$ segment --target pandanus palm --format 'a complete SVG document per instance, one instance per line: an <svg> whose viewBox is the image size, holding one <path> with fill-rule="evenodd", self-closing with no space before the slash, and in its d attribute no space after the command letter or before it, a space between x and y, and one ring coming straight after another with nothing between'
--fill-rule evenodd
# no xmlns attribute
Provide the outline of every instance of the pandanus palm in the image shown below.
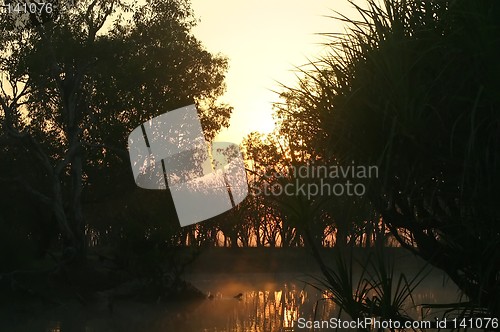
<svg viewBox="0 0 500 332"><path fill-rule="evenodd" d="M330 55L315 63L310 71L304 71L305 78L298 89L291 89L284 95L290 105L302 106L285 108L288 116L310 125L313 118L320 133L313 149L325 151L326 157L379 166L381 176L370 184L369 198L401 245L442 269L451 277L475 305L489 309L492 314L500 315L500 215L498 207L500 180L500 99L498 93L500 86L500 64L497 59L500 51L500 3L496 1L448 1L386 0L381 3L369 0L367 8L357 7L363 20L357 21L339 16L351 24L351 31L332 37Z"/></svg>

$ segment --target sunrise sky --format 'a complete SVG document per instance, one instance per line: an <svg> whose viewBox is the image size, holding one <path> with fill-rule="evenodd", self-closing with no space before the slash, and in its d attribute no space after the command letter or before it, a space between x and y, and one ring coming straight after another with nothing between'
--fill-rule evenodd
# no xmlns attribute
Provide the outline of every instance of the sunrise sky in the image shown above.
<svg viewBox="0 0 500 332"><path fill-rule="evenodd" d="M227 91L222 99L234 107L230 128L223 131L217 137L217 141L230 141L239 143L249 133L253 131L270 132L274 125L271 102L279 100L274 90L279 90L278 82L291 86L295 82L293 68L308 63L308 58L312 60L326 49L321 44L326 38L317 34L324 32L341 32L345 29L343 24L325 16L334 14L334 10L349 16L354 10L347 0L234 0L191 0L195 16L201 20L194 33L211 53L221 53L229 58L230 67L226 77Z"/></svg>

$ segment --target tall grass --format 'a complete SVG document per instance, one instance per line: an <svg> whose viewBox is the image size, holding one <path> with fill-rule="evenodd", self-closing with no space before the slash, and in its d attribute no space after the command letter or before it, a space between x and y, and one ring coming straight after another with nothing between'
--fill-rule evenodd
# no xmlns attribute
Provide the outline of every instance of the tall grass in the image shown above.
<svg viewBox="0 0 500 332"><path fill-rule="evenodd" d="M386 248L380 243L364 257L356 256L353 250L353 245L349 248L338 248L334 252L335 257L327 269L323 270L324 278L316 278L310 285L317 289L322 291L326 290L327 298L339 306L339 318L345 311L353 320L374 317L380 319L398 321L411 321L415 319L408 313L408 309L415 309L417 306L412 295L415 290L425 278L430 271L429 266L425 264L412 278L403 272L399 272L393 257L386 252Z"/></svg>

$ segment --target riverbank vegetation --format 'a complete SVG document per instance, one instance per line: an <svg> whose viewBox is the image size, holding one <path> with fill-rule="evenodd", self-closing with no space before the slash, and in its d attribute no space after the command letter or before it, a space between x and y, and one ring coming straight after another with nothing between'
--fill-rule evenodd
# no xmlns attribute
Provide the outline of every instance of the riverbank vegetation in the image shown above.
<svg viewBox="0 0 500 332"><path fill-rule="evenodd" d="M68 296L87 303L86 291L153 295L148 299L175 298L174 291L191 288L182 281L183 270L207 247L304 247L311 250L325 277L323 285L352 317L374 314L388 318L407 319L400 310L421 277L395 275L389 263L383 260L385 247L400 246L447 273L470 301L449 307L481 315L500 315L500 217L498 208L500 180L500 124L499 3L494 1L434 1L404 0L368 1L366 6L357 6L361 21L334 14L350 28L343 34L324 34L329 54L299 69L297 86L282 87L281 103L275 103L277 127L271 135L252 133L242 144L247 164L247 176L251 195L233 210L198 224L180 228L169 191L148 191L135 187L126 150L126 137L133 128L164 111L196 102L208 141L228 122L232 107L216 102L223 91L227 59L208 53L190 32L195 23L187 1L151 1L141 8L119 1L79 1L73 9L26 21L20 28L16 17L1 22L0 70L2 74L0 123L0 250L2 254L0 288L12 295L57 302ZM369 276L356 285L349 280L348 251L355 247L380 248L374 263L362 262ZM346 169L350 167L374 170L369 177L347 172L341 176L309 176L319 169ZM335 260L322 257L322 247L334 247L346 253ZM46 281L60 286L58 290L45 286Z"/></svg>
<svg viewBox="0 0 500 332"><path fill-rule="evenodd" d="M348 205L358 212L365 203L375 211L398 244L446 272L480 311L485 309L496 316L500 314L499 298L500 292L500 215L497 206L500 197L497 189L500 183L499 99L498 95L500 67L497 58L500 51L498 16L500 12L500 5L493 1L395 1L368 1L368 6L356 6L362 20L353 20L340 14L336 17L350 24L350 28L345 34L327 35L331 52L300 71L301 78L297 87L288 88L282 93L283 103L277 105L277 116L281 124L279 134L288 137L284 140L289 147L288 162L312 162L369 165L378 165L381 177L369 180L367 194L362 201L352 200L351 205L341 204L344 213ZM298 215L308 223L304 226L306 235L318 213L323 213L313 199L309 201ZM353 214L349 220L358 219Z"/></svg>

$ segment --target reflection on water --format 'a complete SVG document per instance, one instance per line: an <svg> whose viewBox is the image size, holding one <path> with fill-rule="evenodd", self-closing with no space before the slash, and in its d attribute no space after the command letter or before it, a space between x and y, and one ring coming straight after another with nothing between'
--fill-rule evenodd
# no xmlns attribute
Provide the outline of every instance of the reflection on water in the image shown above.
<svg viewBox="0 0 500 332"><path fill-rule="evenodd" d="M53 322L49 322L47 329L48 332L61 332L61 322L59 321L55 321Z"/></svg>
<svg viewBox="0 0 500 332"><path fill-rule="evenodd" d="M209 303L206 311L201 307L198 313L205 317L207 321L204 331L279 331L285 328L289 328L293 327L293 322L302 316L312 317L316 304L321 298L315 290L298 289L294 283L285 283L281 289L272 291L266 290L260 290L246 291L240 299L225 298L220 292L214 299L214 303ZM221 324L217 325L215 321L210 325L211 319L206 316L218 316L226 320L224 326ZM329 302L324 308L329 308L333 306L333 303ZM226 311L226 304L222 301L230 301L226 303L231 309ZM328 315L329 311L324 311L321 316Z"/></svg>
<svg viewBox="0 0 500 332"><path fill-rule="evenodd" d="M198 327L183 325L182 329L191 329L191 331L260 331L264 332L271 331L280 331L284 328L291 328L294 322L300 317L313 317L315 308L320 306L316 304L322 301L322 294L289 274L278 275L274 274L253 274L224 275L224 274L190 276L191 281L209 294L213 294L213 299L206 301L193 311L193 316L201 318L204 325ZM331 307L333 303L329 302L325 308ZM329 311L325 310L324 314L328 315Z"/></svg>
<svg viewBox="0 0 500 332"><path fill-rule="evenodd" d="M192 276L192 282L206 292L217 292L213 300L204 303L193 312L193 316L204 320L204 326L190 331L205 331L209 332L224 331L232 332L269 331L282 331L291 330L298 318L304 318L308 320L327 320L339 315L338 307L329 300L327 294L312 287L307 283L314 281L309 277L297 274L255 274L237 275L210 274ZM413 295L415 303L446 303L458 300L456 286L452 283L443 279L443 274L436 271L430 274ZM415 307L408 302L406 310L409 315L417 319L423 319L420 306ZM243 293L240 301L235 299L234 294ZM349 318L343 314L342 319Z"/></svg>
<svg viewBox="0 0 500 332"><path fill-rule="evenodd" d="M292 331L293 322L302 317L309 320L328 319L338 316L338 308L330 301L326 299L326 295L307 284L312 279L296 273L235 273L231 274L195 274L188 276L189 280L208 295L207 299L194 302L164 305L133 302L115 302L113 313L98 305L85 307L78 304L66 305L46 313L43 317L35 318L21 322L11 331L84 332L166 332L170 331L237 332L255 332ZM442 274L437 272L430 275L413 295L416 303L452 302L457 300L457 289L451 282L443 281ZM420 319L420 308L407 307L408 314Z"/></svg>

